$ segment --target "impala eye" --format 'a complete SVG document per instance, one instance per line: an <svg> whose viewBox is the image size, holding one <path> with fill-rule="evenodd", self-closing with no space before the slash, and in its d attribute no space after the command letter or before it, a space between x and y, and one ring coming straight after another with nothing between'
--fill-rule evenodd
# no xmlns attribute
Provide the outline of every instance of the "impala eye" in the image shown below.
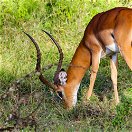
<svg viewBox="0 0 132 132"><path fill-rule="evenodd" d="M61 91L57 91L57 94L60 99L64 98L63 97L63 95Z"/></svg>

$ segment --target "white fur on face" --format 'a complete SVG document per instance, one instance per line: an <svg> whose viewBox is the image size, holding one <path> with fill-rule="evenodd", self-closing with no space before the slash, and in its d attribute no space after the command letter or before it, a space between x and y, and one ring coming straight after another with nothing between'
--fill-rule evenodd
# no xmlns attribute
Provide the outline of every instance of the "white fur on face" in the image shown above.
<svg viewBox="0 0 132 132"><path fill-rule="evenodd" d="M66 97L64 90L62 90L62 92L64 100L65 100L70 103L72 103L70 104L74 107L76 105L77 101L77 95L80 84L79 84L73 89L70 99Z"/></svg>
<svg viewBox="0 0 132 132"><path fill-rule="evenodd" d="M59 78L60 82L61 85L65 85L66 83L67 77L67 73L65 71L61 71L59 74Z"/></svg>
<svg viewBox="0 0 132 132"><path fill-rule="evenodd" d="M73 95L73 103L72 101L73 106L75 106L77 102L77 95L80 84L79 84L74 88Z"/></svg>

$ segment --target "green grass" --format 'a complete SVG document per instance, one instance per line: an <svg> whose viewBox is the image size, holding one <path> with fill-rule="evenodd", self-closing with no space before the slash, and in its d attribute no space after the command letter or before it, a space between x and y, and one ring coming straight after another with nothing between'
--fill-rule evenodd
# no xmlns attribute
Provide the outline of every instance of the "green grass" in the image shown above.
<svg viewBox="0 0 132 132"><path fill-rule="evenodd" d="M102 11L105 11L114 7L121 6L131 6L130 2L125 4L120 2L118 3L114 1L112 3L108 4L103 0L99 2L95 3L88 2L87 0L81 1L77 0L73 1L63 0L47 1L37 0L23 1L19 0L16 2L4 0L0 2L0 9L1 13L0 20L0 96L8 89L11 82L20 78L34 70L36 62L36 52L32 43L22 31L25 31L34 37L40 47L42 54L42 66L53 63L53 64L57 62L59 56L56 48L51 41L40 29L44 29L51 33L60 44L64 53L64 60L63 67L66 69L83 35L86 26L92 17L96 14ZM20 109L21 117L24 117L35 109L42 94L44 100L34 116L37 122L37 131L86 131L90 132L103 131L131 131L132 121L132 83L131 72L123 59L119 56L118 82L118 86L121 103L116 108L114 101L114 96L110 76L110 70L108 57L101 61L100 67L94 89L94 93L91 99L87 104L83 104L82 100L89 83L89 70L86 74L82 81L78 96L78 104L72 111L68 111L63 108L62 103L56 99L55 94L51 93L49 89L42 84L36 76L23 80L20 84L20 93L22 98L27 99L27 104L22 103ZM10 97L0 102L0 126L6 126L5 121L14 108L15 101ZM42 72L51 82L56 69L55 65L52 69ZM30 127L26 127L23 131L34 131L34 129ZM11 121L7 125L11 125L15 122ZM32 94L32 96L28 96Z"/></svg>

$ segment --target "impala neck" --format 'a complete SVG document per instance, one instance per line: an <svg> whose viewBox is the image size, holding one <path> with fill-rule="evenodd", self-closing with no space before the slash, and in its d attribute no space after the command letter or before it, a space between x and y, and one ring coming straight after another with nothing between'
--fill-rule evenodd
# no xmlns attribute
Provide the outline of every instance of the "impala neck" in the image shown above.
<svg viewBox="0 0 132 132"><path fill-rule="evenodd" d="M91 62L91 57L89 49L87 48L83 42L83 40L82 40L77 49L76 50L76 51L73 57L69 67L67 71L67 82L64 89L65 100L67 107L72 107L76 104L77 98L77 94L80 83L86 71L90 66Z"/></svg>

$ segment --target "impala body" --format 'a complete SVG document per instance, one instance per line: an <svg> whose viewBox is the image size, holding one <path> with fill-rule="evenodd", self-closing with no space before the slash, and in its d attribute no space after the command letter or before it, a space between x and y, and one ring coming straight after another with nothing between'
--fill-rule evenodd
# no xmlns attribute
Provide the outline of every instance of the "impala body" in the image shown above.
<svg viewBox="0 0 132 132"><path fill-rule="evenodd" d="M54 86L48 85L52 87L58 92L58 91L62 93L62 97L64 101L67 108L71 108L75 106L77 101L77 95L80 84L83 77L87 70L91 67L90 85L86 94L86 100L88 100L91 96L95 81L99 66L100 60L100 59L106 55L110 58L111 77L113 84L116 104L118 104L119 100L117 88L117 54L120 53L124 59L131 70L132 70L132 9L123 7L118 7L105 12L100 13L93 17L93 18L89 23L85 30L84 35L79 45L76 50L71 62L66 73L61 71L60 70L56 72L55 78L59 80L60 81L55 81ZM54 42L54 39L47 33L51 38ZM43 79L39 79L43 82L44 82Z"/></svg>

